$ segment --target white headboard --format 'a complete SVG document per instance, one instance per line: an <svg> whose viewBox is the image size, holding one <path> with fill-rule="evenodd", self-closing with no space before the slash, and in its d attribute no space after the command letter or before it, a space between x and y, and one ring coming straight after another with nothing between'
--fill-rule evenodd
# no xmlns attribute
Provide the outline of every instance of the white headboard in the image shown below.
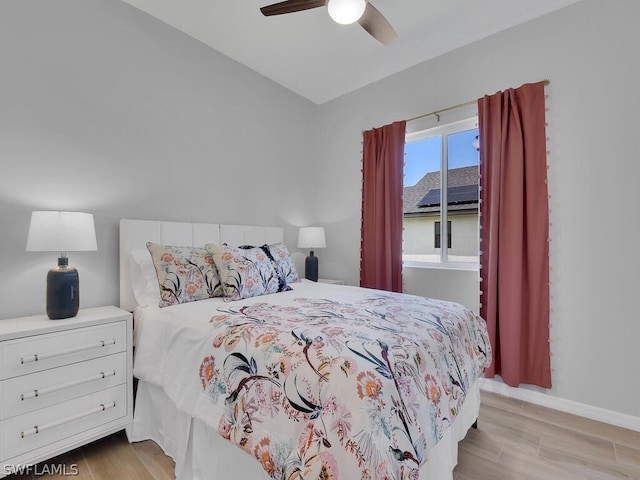
<svg viewBox="0 0 640 480"><path fill-rule="evenodd" d="M136 306L136 301L133 293L130 276L131 268L131 251L146 249L147 242L176 246L203 246L208 243L226 243L231 246L248 245L258 245L278 243L283 241L283 229L279 227L269 227L213 224L146 220L120 219L120 307L131 312Z"/></svg>

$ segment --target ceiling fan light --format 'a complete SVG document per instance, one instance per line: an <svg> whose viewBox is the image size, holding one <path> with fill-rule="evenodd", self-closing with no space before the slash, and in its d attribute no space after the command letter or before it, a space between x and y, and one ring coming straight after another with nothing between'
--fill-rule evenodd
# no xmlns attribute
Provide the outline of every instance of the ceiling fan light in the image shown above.
<svg viewBox="0 0 640 480"><path fill-rule="evenodd" d="M328 13L333 20L337 23L345 25L354 23L361 18L365 10L367 2L366 0L329 0L327 4Z"/></svg>

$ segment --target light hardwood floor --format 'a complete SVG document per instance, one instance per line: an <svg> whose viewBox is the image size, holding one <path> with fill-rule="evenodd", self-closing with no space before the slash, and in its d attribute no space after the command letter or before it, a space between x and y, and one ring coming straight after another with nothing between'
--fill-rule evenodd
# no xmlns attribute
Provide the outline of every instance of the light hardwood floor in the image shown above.
<svg viewBox="0 0 640 480"><path fill-rule="evenodd" d="M489 392L482 392L482 402L478 429L470 431L460 444L458 465L453 473L456 480L593 480L626 479L640 480L640 433L589 420L531 404L506 398ZM64 475L40 475L47 471L47 465L65 464L69 473L76 464L77 475L70 478L85 480L129 479L142 480L174 480L174 464L153 441L148 441L129 444L123 431L39 465L36 470L37 475L9 476L9 480L35 478L64 479Z"/></svg>

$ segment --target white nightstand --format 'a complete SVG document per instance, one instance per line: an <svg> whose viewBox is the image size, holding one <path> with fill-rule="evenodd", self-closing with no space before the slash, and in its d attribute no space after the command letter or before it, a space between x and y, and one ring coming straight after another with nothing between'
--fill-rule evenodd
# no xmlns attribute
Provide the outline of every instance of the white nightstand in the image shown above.
<svg viewBox="0 0 640 480"><path fill-rule="evenodd" d="M132 353L132 314L115 307L101 307L81 310L75 318L60 320L49 320L45 315L4 320L0 321L0 478L10 474L12 465L35 464L125 428L132 421L133 403Z"/></svg>
<svg viewBox="0 0 640 480"><path fill-rule="evenodd" d="M341 280L334 279L318 278L318 283L332 284L337 285L345 285L345 281Z"/></svg>

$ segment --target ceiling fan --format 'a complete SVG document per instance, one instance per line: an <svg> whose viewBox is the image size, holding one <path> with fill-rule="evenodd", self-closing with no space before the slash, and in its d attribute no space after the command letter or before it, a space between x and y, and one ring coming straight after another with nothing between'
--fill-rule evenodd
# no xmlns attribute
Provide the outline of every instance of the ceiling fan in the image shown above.
<svg viewBox="0 0 640 480"><path fill-rule="evenodd" d="M259 10L266 16L286 14L326 6L332 19L341 24L349 24L357 22L372 36L385 45L390 44L397 38L397 34L386 18L367 0L287 0L263 7Z"/></svg>

